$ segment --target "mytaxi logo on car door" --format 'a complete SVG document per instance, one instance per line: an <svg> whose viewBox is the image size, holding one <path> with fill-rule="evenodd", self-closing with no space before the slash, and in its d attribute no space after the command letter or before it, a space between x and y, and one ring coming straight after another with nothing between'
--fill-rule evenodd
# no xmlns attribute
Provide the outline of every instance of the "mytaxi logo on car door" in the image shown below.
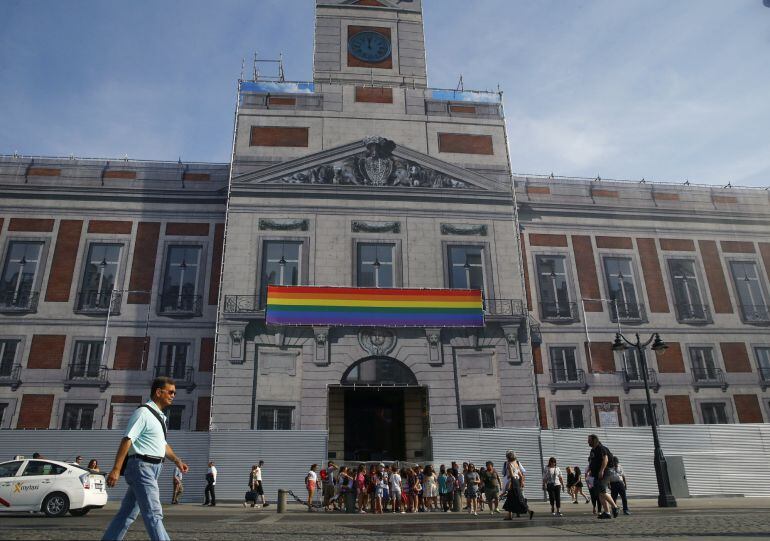
<svg viewBox="0 0 770 541"><path fill-rule="evenodd" d="M19 482L14 484L14 493L20 493L23 491L31 491L38 490L40 486L36 485L24 485L23 482Z"/></svg>

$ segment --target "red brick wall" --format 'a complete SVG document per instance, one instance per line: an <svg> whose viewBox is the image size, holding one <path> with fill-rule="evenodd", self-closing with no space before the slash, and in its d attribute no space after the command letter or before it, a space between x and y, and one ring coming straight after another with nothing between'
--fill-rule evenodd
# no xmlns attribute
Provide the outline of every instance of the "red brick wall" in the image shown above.
<svg viewBox="0 0 770 541"><path fill-rule="evenodd" d="M38 232L49 232L53 231L54 223L54 219L43 219L21 218L11 218L10 221L8 230L11 231Z"/></svg>
<svg viewBox="0 0 770 541"><path fill-rule="evenodd" d="M66 339L66 335L43 335L35 334L32 339L27 365L27 369L60 369L62 366Z"/></svg>
<svg viewBox="0 0 770 541"><path fill-rule="evenodd" d="M650 311L654 313L666 313L670 312L664 286L658 254L654 239L650 238L637 238L636 240L649 303Z"/></svg>
<svg viewBox="0 0 770 541"><path fill-rule="evenodd" d="M309 147L309 129L305 127L258 126L251 127L250 142L250 146L281 147Z"/></svg>
<svg viewBox="0 0 770 541"><path fill-rule="evenodd" d="M667 395L665 398L669 424L694 424L694 420L691 402L688 395Z"/></svg>
<svg viewBox="0 0 770 541"><path fill-rule="evenodd" d="M130 234L132 231L133 222L127 221L117 221L95 220L90 220L88 227L88 233L113 234Z"/></svg>
<svg viewBox="0 0 770 541"><path fill-rule="evenodd" d="M439 152L450 153L479 154L477 155L493 155L493 141L491 135L478 135L451 133L438 133L438 142Z"/></svg>
<svg viewBox="0 0 770 541"><path fill-rule="evenodd" d="M588 298L597 299L601 297L599 286L594 253L590 237L581 235L572 235L572 243L578 277L578 281L580 288L580 293L583 298ZM593 302L585 302L584 306L586 312L603 312L603 304L599 301Z"/></svg>
<svg viewBox="0 0 770 541"><path fill-rule="evenodd" d="M22 398L20 410L17 424L17 428L22 429L48 429L50 425L54 399L54 395L50 394L24 394Z"/></svg>
<svg viewBox="0 0 770 541"><path fill-rule="evenodd" d="M350 67L360 67L382 69L392 69L393 65L392 54L382 61L374 63L370 62L366 62L358 59L348 52L347 59L347 65ZM353 26L348 26L348 40L354 35L362 31L371 31L376 32L386 37L390 42L391 38L391 29L387 27Z"/></svg>
<svg viewBox="0 0 770 541"><path fill-rule="evenodd" d="M536 374L543 374L542 347L539 345L532 347L533 359L534 370Z"/></svg>
<svg viewBox="0 0 770 541"><path fill-rule="evenodd" d="M62 170L58 168L36 167L30 167L27 171L27 176L46 176L50 177L55 176L60 176Z"/></svg>
<svg viewBox="0 0 770 541"><path fill-rule="evenodd" d="M355 102L378 103L382 103L393 104L393 95L392 88L370 87L355 87Z"/></svg>
<svg viewBox="0 0 770 541"><path fill-rule="evenodd" d="M753 242L745 241L720 241L722 252L729 253L755 253L755 248Z"/></svg>
<svg viewBox="0 0 770 541"><path fill-rule="evenodd" d="M545 398L539 396L538 401L538 410L540 426L543 430L548 428L546 407Z"/></svg>
<svg viewBox="0 0 770 541"><path fill-rule="evenodd" d="M714 306L715 313L723 313L728 314L733 313L733 308L731 302L727 285L720 258L715 241L711 240L700 240L698 243L700 249L706 275Z"/></svg>
<svg viewBox="0 0 770 541"><path fill-rule="evenodd" d="M136 179L137 175L136 171L126 170L108 170L104 172L103 178L122 179Z"/></svg>
<svg viewBox="0 0 770 541"><path fill-rule="evenodd" d="M747 349L745 343L741 342L722 342L720 346L725 367L726 372L751 373L752 369Z"/></svg>
<svg viewBox="0 0 770 541"><path fill-rule="evenodd" d="M620 407L620 400L618 396L593 396L594 413L596 421L597 426L600 426L600 422L599 413L595 405L605 403L613 404L617 404L616 410L618 414L618 421L620 426L623 426L622 413Z"/></svg>
<svg viewBox="0 0 770 541"><path fill-rule="evenodd" d="M685 369L683 355L680 343L676 342L667 342L669 347L664 352L655 352L659 373L685 373Z"/></svg>
<svg viewBox="0 0 770 541"><path fill-rule="evenodd" d="M679 201L680 199L679 194L674 193L662 192L653 192L653 199L661 201Z"/></svg>
<svg viewBox="0 0 770 541"><path fill-rule="evenodd" d="M152 290L160 227L160 222L140 222L138 226L133 257L129 289L150 291ZM133 293L128 295L127 304L149 304L151 295L142 293Z"/></svg>
<svg viewBox="0 0 770 541"><path fill-rule="evenodd" d="M209 181L211 178L210 174L206 173L185 172L182 177L184 181Z"/></svg>
<svg viewBox="0 0 770 541"><path fill-rule="evenodd" d="M619 198L619 193L618 191L603 189L594 189L591 193L593 197L615 198Z"/></svg>
<svg viewBox="0 0 770 541"><path fill-rule="evenodd" d="M62 220L60 223L45 298L46 302L67 302L69 298L82 229L83 220Z"/></svg>
<svg viewBox="0 0 770 541"><path fill-rule="evenodd" d="M733 397L738 417L740 423L763 423L763 418L759 402L757 395L748 395L740 394Z"/></svg>
<svg viewBox="0 0 770 541"><path fill-rule="evenodd" d="M148 366L148 357L150 349L150 341L149 336L146 340L146 347L145 347L145 337L117 337L115 357L113 368L115 370L142 370L142 358L144 354L144 366Z"/></svg>
<svg viewBox="0 0 770 541"><path fill-rule="evenodd" d="M567 239L566 235L535 233L529 233L529 242L531 246L563 247L567 247Z"/></svg>
<svg viewBox="0 0 770 541"><path fill-rule="evenodd" d="M632 239L628 237L596 236L596 243L598 248L615 249L632 249L633 247Z"/></svg>
<svg viewBox="0 0 770 541"><path fill-rule="evenodd" d="M211 398L208 396L198 398L196 417L196 431L208 431L209 429L210 406Z"/></svg>
<svg viewBox="0 0 770 541"><path fill-rule="evenodd" d="M737 198L733 196L723 196L715 195L711 198L714 203L729 204L733 204L737 203Z"/></svg>
<svg viewBox="0 0 770 541"><path fill-rule="evenodd" d="M212 372L214 359L214 338L202 338L200 347L199 372Z"/></svg>
<svg viewBox="0 0 770 541"><path fill-rule="evenodd" d="M661 250L668 251L695 251L695 245L693 240L689 239L667 239L663 238L659 239Z"/></svg>
<svg viewBox="0 0 770 541"><path fill-rule="evenodd" d="M268 96L268 105L287 106L291 106L296 105L296 98L292 97L282 96Z"/></svg>
<svg viewBox="0 0 770 541"><path fill-rule="evenodd" d="M527 186L526 191L527 195L550 195L551 192L549 187L545 186Z"/></svg>
<svg viewBox="0 0 770 541"><path fill-rule="evenodd" d="M612 350L612 343L606 342L585 342L586 359L588 364L589 371L593 373L612 373L616 372L614 352Z"/></svg>
<svg viewBox="0 0 770 541"><path fill-rule="evenodd" d="M166 235L173 236L208 236L209 232L209 223L174 223L170 222L166 224Z"/></svg>

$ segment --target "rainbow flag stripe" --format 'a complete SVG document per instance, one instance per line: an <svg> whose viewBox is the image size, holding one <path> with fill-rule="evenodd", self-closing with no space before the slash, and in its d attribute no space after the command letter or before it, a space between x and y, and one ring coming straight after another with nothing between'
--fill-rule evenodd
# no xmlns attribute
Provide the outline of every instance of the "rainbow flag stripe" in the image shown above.
<svg viewBox="0 0 770 541"><path fill-rule="evenodd" d="M482 327L484 323L482 296L480 290L360 288L313 286L276 286L268 285L266 320L267 324L284 325L376 326L405 327Z"/></svg>

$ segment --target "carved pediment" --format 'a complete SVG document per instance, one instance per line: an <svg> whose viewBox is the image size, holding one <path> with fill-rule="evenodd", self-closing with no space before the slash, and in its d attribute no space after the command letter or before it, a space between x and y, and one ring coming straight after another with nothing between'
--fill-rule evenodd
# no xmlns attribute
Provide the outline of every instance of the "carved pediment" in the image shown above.
<svg viewBox="0 0 770 541"><path fill-rule="evenodd" d="M379 187L499 190L503 187L493 181L476 173L396 145L393 141L377 136L371 136L361 141L264 169L260 171L243 175L234 179L237 183L330 185Z"/></svg>

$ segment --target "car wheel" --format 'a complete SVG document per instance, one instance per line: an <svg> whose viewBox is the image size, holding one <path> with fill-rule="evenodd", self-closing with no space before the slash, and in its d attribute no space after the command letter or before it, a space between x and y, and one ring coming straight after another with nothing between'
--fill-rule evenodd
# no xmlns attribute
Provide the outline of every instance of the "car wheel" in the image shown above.
<svg viewBox="0 0 770 541"><path fill-rule="evenodd" d="M83 508L79 509L71 509L69 512L71 516L78 517L85 516L90 510L90 508Z"/></svg>
<svg viewBox="0 0 770 541"><path fill-rule="evenodd" d="M69 500L67 496L60 492L56 492L48 495L44 500L42 506L42 511L49 517L60 517L66 514L69 509Z"/></svg>

